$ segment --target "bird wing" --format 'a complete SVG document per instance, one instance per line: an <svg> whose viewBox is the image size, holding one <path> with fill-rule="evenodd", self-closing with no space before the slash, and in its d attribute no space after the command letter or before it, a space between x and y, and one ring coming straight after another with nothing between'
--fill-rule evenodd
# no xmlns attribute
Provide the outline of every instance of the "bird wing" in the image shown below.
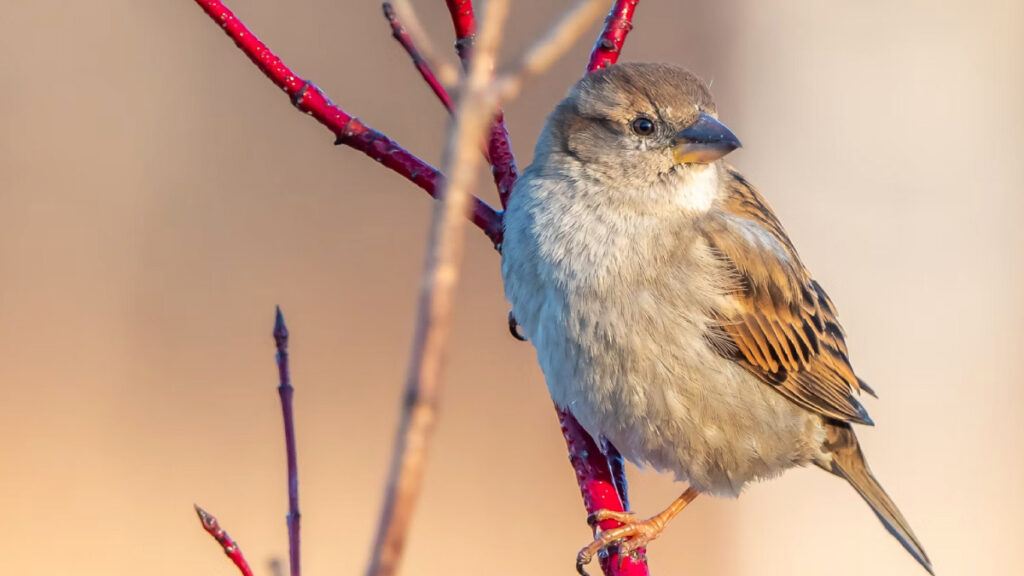
<svg viewBox="0 0 1024 576"><path fill-rule="evenodd" d="M719 321L708 332L708 339L720 354L738 362L750 372L794 402L823 416L842 421L873 424L866 411L853 393L862 389L873 395L873 391L855 375L849 360L844 331L838 322L836 309L827 295L803 265L780 223L759 193L737 172L729 167L723 207L702 224L702 235L735 280L729 286L730 305L716 312Z"/></svg>

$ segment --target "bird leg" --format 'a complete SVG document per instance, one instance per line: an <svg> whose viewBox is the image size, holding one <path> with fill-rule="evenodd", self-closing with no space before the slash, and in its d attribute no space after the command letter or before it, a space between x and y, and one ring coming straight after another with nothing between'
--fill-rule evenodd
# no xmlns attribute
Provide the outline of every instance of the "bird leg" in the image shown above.
<svg viewBox="0 0 1024 576"><path fill-rule="evenodd" d="M606 510L599 510L588 517L588 523L595 525L604 520L614 520L623 524L616 528L601 531L595 536L594 540L579 552L577 558L577 571L581 574L586 574L582 567L590 562L598 551L618 542L620 559L630 555L636 550L658 537L666 525L699 494L695 489L689 488L662 512L646 520L638 520L635 513Z"/></svg>

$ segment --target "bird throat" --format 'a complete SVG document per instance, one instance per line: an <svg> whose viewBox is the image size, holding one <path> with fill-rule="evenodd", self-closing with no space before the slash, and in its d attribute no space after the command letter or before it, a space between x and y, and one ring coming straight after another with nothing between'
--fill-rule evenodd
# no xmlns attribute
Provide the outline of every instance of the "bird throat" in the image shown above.
<svg viewBox="0 0 1024 576"><path fill-rule="evenodd" d="M673 182L672 196L675 203L686 211L698 214L705 213L711 209L719 193L719 172L717 164L702 165L693 164L677 167L676 172L680 177Z"/></svg>

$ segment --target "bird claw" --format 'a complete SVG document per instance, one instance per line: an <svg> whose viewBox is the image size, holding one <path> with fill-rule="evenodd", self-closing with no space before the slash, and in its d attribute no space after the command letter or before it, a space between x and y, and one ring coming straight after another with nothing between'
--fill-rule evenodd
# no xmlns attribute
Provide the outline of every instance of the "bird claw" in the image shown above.
<svg viewBox="0 0 1024 576"><path fill-rule="evenodd" d="M582 576L588 576L584 566L592 561L594 556L610 546L617 544L620 567L624 558L635 556L639 559L643 554L642 548L660 535L665 523L663 519L656 517L645 520L637 520L635 513L604 510L600 510L588 516L588 522L593 526L604 520L614 520L623 524L618 527L601 531L596 535L593 541L578 552L576 567L578 573Z"/></svg>
<svg viewBox="0 0 1024 576"><path fill-rule="evenodd" d="M584 566L592 561L592 555L588 553L586 547L578 553L576 564L576 569L577 573L581 576L589 576L589 573L585 570Z"/></svg>
<svg viewBox="0 0 1024 576"><path fill-rule="evenodd" d="M602 509L588 515L587 520L588 525L594 528L601 522L605 520L614 520L623 524L636 523L636 513L629 511L615 511Z"/></svg>
<svg viewBox="0 0 1024 576"><path fill-rule="evenodd" d="M508 326L510 333L516 340L523 341L527 341L527 338L523 335L519 329L520 326L514 316L512 311L510 310L508 314Z"/></svg>

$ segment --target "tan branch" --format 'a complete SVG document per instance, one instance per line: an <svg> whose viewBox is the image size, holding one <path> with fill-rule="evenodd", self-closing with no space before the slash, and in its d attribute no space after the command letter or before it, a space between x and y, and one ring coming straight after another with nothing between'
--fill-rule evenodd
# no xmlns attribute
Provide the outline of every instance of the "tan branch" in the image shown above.
<svg viewBox="0 0 1024 576"><path fill-rule="evenodd" d="M601 0L579 0L575 6L570 10L542 37L526 51L514 70L501 74L493 85L499 101L507 101L518 95L525 81L545 71L566 53L586 30L604 11L605 2Z"/></svg>
<svg viewBox="0 0 1024 576"><path fill-rule="evenodd" d="M442 193L442 200L435 206L421 291L401 417L380 522L368 572L368 576L390 576L396 573L412 514L420 492L429 442L434 428L441 383L440 376L445 345L450 330L455 288L459 278L465 235L465 215L469 205L469 191L474 185L481 159L477 148L490 122L494 104L489 88L502 26L508 12L508 0L490 0L487 4L468 73L443 155L443 172L449 175Z"/></svg>

